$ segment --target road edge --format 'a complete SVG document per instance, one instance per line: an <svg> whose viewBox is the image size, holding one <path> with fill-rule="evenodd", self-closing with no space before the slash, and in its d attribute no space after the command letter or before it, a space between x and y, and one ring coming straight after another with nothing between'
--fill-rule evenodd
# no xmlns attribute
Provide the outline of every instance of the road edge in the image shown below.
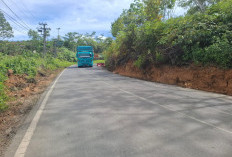
<svg viewBox="0 0 232 157"><path fill-rule="evenodd" d="M31 138L33 134L31 131L33 130L29 130L32 125L34 126L35 128L39 120L38 118L35 126L34 120L35 116L39 113L37 112L41 112L39 117L39 119L41 115L43 110L46 105L48 99L52 92L55 87L55 86L59 79L62 75L66 69L66 67L64 70L60 72L60 73L54 80L46 89L40 97L35 105L28 115L23 121L22 124L18 130L16 134L12 140L11 143L4 153L4 157L22 157L26 154L23 154L19 153L18 154L20 146L24 141L30 142L29 139L24 139L28 136L27 133L29 134L30 131L30 133ZM23 148L25 151L26 153L26 148ZM29 143L28 144L29 146Z"/></svg>

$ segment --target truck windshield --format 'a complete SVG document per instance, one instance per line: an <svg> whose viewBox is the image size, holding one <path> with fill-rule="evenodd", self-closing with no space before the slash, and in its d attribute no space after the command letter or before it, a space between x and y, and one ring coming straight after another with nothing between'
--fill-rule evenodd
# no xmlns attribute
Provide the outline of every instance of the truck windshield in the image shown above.
<svg viewBox="0 0 232 157"><path fill-rule="evenodd" d="M79 56L77 57L81 58L92 57L92 55L88 53L81 53L77 55Z"/></svg>

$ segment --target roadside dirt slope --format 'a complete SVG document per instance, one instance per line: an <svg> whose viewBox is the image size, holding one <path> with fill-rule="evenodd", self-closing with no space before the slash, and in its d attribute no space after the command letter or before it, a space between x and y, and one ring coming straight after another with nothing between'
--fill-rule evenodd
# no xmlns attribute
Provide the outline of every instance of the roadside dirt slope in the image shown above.
<svg viewBox="0 0 232 157"><path fill-rule="evenodd" d="M129 62L126 66L117 67L115 71L113 72L126 76L133 77L145 80L151 81L168 84L181 86L182 87L197 89L207 91L225 94L230 95L232 95L232 70L225 70L214 67L203 67L197 66L181 67L164 65L155 67L150 67L144 70L142 70L134 66L133 62Z"/></svg>
<svg viewBox="0 0 232 157"><path fill-rule="evenodd" d="M44 91L60 72L62 70L58 70L54 71L40 71L36 77L35 79L28 79L26 75L13 75L11 71L8 72L9 78L5 83L8 89L8 94L11 99L9 103L8 104L9 108L5 111L4 112L0 112L0 157L4 156L4 154L5 150L16 133L17 129L18 129L29 112L36 103L38 100L40 96Z"/></svg>

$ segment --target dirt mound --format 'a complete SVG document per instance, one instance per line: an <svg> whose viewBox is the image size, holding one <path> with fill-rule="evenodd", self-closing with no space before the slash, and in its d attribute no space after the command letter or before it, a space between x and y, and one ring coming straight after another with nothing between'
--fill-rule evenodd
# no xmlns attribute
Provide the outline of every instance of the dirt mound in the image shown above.
<svg viewBox="0 0 232 157"><path fill-rule="evenodd" d="M126 66L117 67L115 71L113 72L126 76L133 77L146 80L162 83L181 86L182 87L197 89L207 91L225 94L230 95L232 95L232 70L225 70L214 67L208 67L194 66L194 65L186 67L182 67L163 65L155 67L155 66L142 70L134 66L133 62L129 62Z"/></svg>
<svg viewBox="0 0 232 157"><path fill-rule="evenodd" d="M8 75L9 79L5 82L6 87L7 85L8 91L7 93L11 99L9 103L8 101L8 106L9 106L8 110L4 112L0 112L0 156L3 156L5 149L9 144L10 141L15 134L17 130L17 129L21 124L26 116L38 100L41 94L46 88L54 79L61 70L56 70L58 71L48 71L38 72L38 75L34 78L30 78L29 79L27 75L14 75L9 70Z"/></svg>

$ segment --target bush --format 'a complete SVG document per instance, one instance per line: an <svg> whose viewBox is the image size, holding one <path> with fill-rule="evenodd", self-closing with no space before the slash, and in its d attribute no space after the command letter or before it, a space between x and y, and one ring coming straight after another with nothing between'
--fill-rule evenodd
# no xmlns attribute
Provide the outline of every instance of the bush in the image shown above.
<svg viewBox="0 0 232 157"><path fill-rule="evenodd" d="M117 67L118 64L126 64L120 60L130 60L134 61L137 67L144 68L152 64L163 64L182 65L196 63L194 64L213 65L226 68L232 68L232 18L232 0L222 0L222 1L208 8L205 13L198 13L191 15L187 15L183 17L171 18L165 21L162 21L158 19L150 21L146 20L136 26L132 18L130 22L129 20L130 11L124 11L120 18L121 19L120 23L123 26L117 34L116 41L112 43L107 52L106 62L109 64L113 57Z"/></svg>
<svg viewBox="0 0 232 157"><path fill-rule="evenodd" d="M135 61L134 65L139 68L143 67L145 64L146 60L146 56L144 55L140 55L136 61Z"/></svg>
<svg viewBox="0 0 232 157"><path fill-rule="evenodd" d="M39 54L30 52L29 51L21 53L21 55L9 56L11 55L4 55L0 52L0 61L1 59L0 66L0 111L6 109L7 107L5 104L6 100L7 102L6 87L4 86L4 82L7 78L7 72L9 69L13 70L14 74L25 74L30 78L34 78L36 75L38 70L41 69L54 70L58 68L62 68L67 67L73 64L74 59L72 57L74 56L70 52L65 50L62 55L64 57L61 59L52 57L49 53L46 57L42 58Z"/></svg>
<svg viewBox="0 0 232 157"><path fill-rule="evenodd" d="M5 110L7 107L5 103L6 102L8 98L5 93L5 87L3 83L1 81L0 84L0 111Z"/></svg>
<svg viewBox="0 0 232 157"><path fill-rule="evenodd" d="M58 57L57 58L61 60L72 62L77 62L76 55L77 54L71 51L66 48L62 47L64 48L60 48L58 53Z"/></svg>

